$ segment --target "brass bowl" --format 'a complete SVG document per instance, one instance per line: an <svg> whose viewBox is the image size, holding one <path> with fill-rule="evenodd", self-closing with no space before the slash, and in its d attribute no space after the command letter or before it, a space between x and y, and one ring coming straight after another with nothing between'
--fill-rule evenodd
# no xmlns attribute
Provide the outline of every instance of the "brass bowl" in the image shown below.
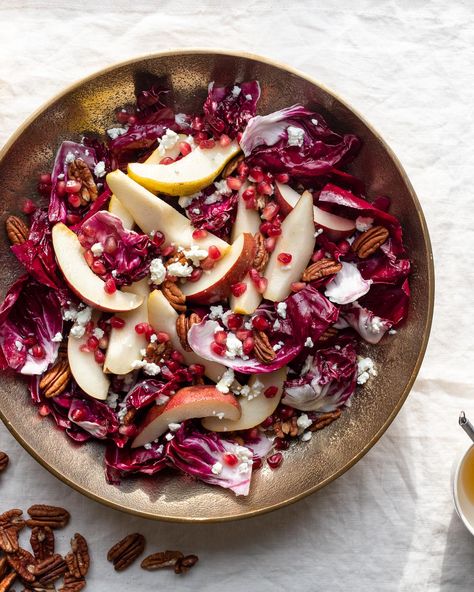
<svg viewBox="0 0 474 592"><path fill-rule="evenodd" d="M330 483L357 462L379 439L399 411L411 388L421 364L429 336L434 300L434 270L429 236L422 210L411 184L396 157L375 130L347 104L314 80L290 68L256 56L203 50L188 50L163 53L133 60L110 67L69 87L35 113L20 127L0 153L0 170L3 220L9 213L16 213L26 196L36 198L35 187L38 174L51 168L55 152L62 139L79 139L84 131L101 133L114 125L114 108L133 101L135 83L151 75L168 75L173 85L177 104L182 111L190 111L202 105L209 80L225 83L254 78L259 79L263 91L258 111L265 113L299 102L322 112L339 131L355 133L363 139L364 146L351 170L366 181L370 196L383 193L393 197L392 211L402 222L406 244L413 263L409 320L398 330L396 338L385 339L377 346L366 348L381 370L377 379L371 381L354 396L352 406L337 422L315 434L310 443L293 446L286 454L284 462L276 472L264 467L254 475L250 496L244 499L235 497L232 493L174 474L124 480L120 487L106 484L103 471L104 446L94 443L77 446L47 420L41 419L30 401L23 380L3 375L0 396L0 415L10 431L29 453L58 478L89 497L114 508L154 519L188 522L224 521L257 515L292 503ZM2 297L10 283L22 272L9 251L6 235L1 233L0 264Z"/></svg>

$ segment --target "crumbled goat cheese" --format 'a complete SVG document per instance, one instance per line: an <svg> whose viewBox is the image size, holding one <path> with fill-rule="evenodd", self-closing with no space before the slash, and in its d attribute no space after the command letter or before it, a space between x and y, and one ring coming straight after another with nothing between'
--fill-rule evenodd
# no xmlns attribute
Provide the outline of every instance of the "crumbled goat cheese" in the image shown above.
<svg viewBox="0 0 474 592"><path fill-rule="evenodd" d="M244 447L240 446L235 446L234 453L238 458L240 462L238 468L238 473L245 473L249 472L253 463L252 459L253 455L252 451Z"/></svg>
<svg viewBox="0 0 474 592"><path fill-rule="evenodd" d="M245 97L245 99L250 101L253 98L251 94L246 94Z"/></svg>
<svg viewBox="0 0 474 592"><path fill-rule="evenodd" d="M147 375L154 376L158 375L161 371L161 369L157 364L153 363L146 363L144 367L144 371Z"/></svg>
<svg viewBox="0 0 474 592"><path fill-rule="evenodd" d="M147 443L143 446L146 450L150 450L152 447L152 443Z"/></svg>
<svg viewBox="0 0 474 592"><path fill-rule="evenodd" d="M112 277L115 278L116 278L118 274L117 270L112 270L111 273Z"/></svg>
<svg viewBox="0 0 474 592"><path fill-rule="evenodd" d="M276 352L280 350L283 347L284 343L285 342L280 341L273 346L273 350Z"/></svg>
<svg viewBox="0 0 474 592"><path fill-rule="evenodd" d="M264 389L264 384L257 378L251 387L249 387L249 392L247 396L247 397L249 401L261 395Z"/></svg>
<svg viewBox="0 0 474 592"><path fill-rule="evenodd" d="M372 376L377 376L377 371L375 367L374 363L372 359L368 357L364 358L359 356L358 360L358 364L357 373L358 373L357 380L357 384L361 385L365 384Z"/></svg>
<svg viewBox="0 0 474 592"><path fill-rule="evenodd" d="M19 340L15 340L14 344L17 351L22 351L23 349L23 345Z"/></svg>
<svg viewBox="0 0 474 592"><path fill-rule="evenodd" d="M384 328L384 324L381 318L377 316L373 316L370 322L367 326L368 331L371 333L376 334L380 333L383 329Z"/></svg>
<svg viewBox="0 0 474 592"><path fill-rule="evenodd" d="M118 394L111 392L110 392L107 397L106 402L109 407L113 409L115 409L117 405L118 398Z"/></svg>
<svg viewBox="0 0 474 592"><path fill-rule="evenodd" d="M174 262L168 266L168 271L169 275L177 277L188 277L192 274L193 270L192 266L188 265L187 263L183 264L179 262Z"/></svg>
<svg viewBox="0 0 474 592"><path fill-rule="evenodd" d="M75 320L77 324L80 324L85 326L91 319L92 313L92 308L88 306L86 306L86 307L78 311Z"/></svg>
<svg viewBox="0 0 474 592"><path fill-rule="evenodd" d="M158 150L159 154L163 156L166 151L174 147L179 140L179 135L172 130L168 128L163 136L159 139L159 143Z"/></svg>
<svg viewBox="0 0 474 592"><path fill-rule="evenodd" d="M168 441L170 441L174 438L174 434L168 433L165 435L165 439Z"/></svg>
<svg viewBox="0 0 474 592"><path fill-rule="evenodd" d="M107 133L109 137L113 140L127 132L127 128L115 127L116 128L111 128L107 130Z"/></svg>
<svg viewBox="0 0 474 592"><path fill-rule="evenodd" d="M70 335L71 335L77 339L79 339L83 337L85 333L85 327L81 325L73 325L70 331Z"/></svg>
<svg viewBox="0 0 474 592"><path fill-rule="evenodd" d="M224 179L222 180L213 182L217 192L223 194L227 195L231 193L232 191L229 187L226 180Z"/></svg>
<svg viewBox="0 0 474 592"><path fill-rule="evenodd" d="M217 390L225 394L228 393L234 381L234 371L229 367L224 373L216 385Z"/></svg>
<svg viewBox="0 0 474 592"><path fill-rule="evenodd" d="M211 470L214 475L218 475L222 473L223 467L222 463L218 462L217 462L212 466Z"/></svg>
<svg viewBox="0 0 474 592"><path fill-rule="evenodd" d="M121 407L117 414L118 418L121 423L123 423L123 421L128 412L128 410L124 403L120 403L119 407L120 406Z"/></svg>
<svg viewBox="0 0 474 592"><path fill-rule="evenodd" d="M232 94L233 98L237 98L240 94L241 92L241 88L239 86L235 85L232 90Z"/></svg>
<svg viewBox="0 0 474 592"><path fill-rule="evenodd" d="M150 343L155 343L157 340L158 339L156 334L152 334L150 337Z"/></svg>
<svg viewBox="0 0 474 592"><path fill-rule="evenodd" d="M305 347L312 348L314 345L314 343L310 336L308 337L305 342L304 345Z"/></svg>
<svg viewBox="0 0 474 592"><path fill-rule="evenodd" d="M78 310L71 306L70 307L70 308L63 311L62 318L66 321L74 321L76 318Z"/></svg>
<svg viewBox="0 0 474 592"><path fill-rule="evenodd" d="M364 232L370 229L373 225L374 219L370 217L366 217L360 216L356 218L356 229L360 232Z"/></svg>
<svg viewBox="0 0 474 592"><path fill-rule="evenodd" d="M279 320L280 319L276 319L273 325L273 330L277 331L281 328L281 324Z"/></svg>
<svg viewBox="0 0 474 592"><path fill-rule="evenodd" d="M92 244L91 249L90 249L94 256L99 257L103 254L104 250L103 245L99 242Z"/></svg>
<svg viewBox="0 0 474 592"><path fill-rule="evenodd" d="M94 172L95 176L99 178L105 176L106 172L105 166L105 162L104 161L99 161L95 166L94 168Z"/></svg>
<svg viewBox="0 0 474 592"><path fill-rule="evenodd" d="M216 412L215 409L212 413L212 415L216 417L221 420L224 419L225 415L225 413L223 412Z"/></svg>
<svg viewBox="0 0 474 592"><path fill-rule="evenodd" d="M104 330L99 327L95 327L92 332L93 336L97 338L99 341L105 335Z"/></svg>
<svg viewBox="0 0 474 592"><path fill-rule="evenodd" d="M208 253L207 249L203 249L198 245L192 244L189 248L185 249L181 248L182 247L178 248L178 251L183 253L186 258L191 260L192 264L196 267L200 265L200 261L208 257Z"/></svg>
<svg viewBox="0 0 474 592"><path fill-rule="evenodd" d="M162 405L166 404L169 400L170 398L169 396L164 394L160 394L155 400L155 404L158 405Z"/></svg>
<svg viewBox="0 0 474 592"><path fill-rule="evenodd" d="M322 234L324 229L320 228L319 229L315 231L314 236L316 238Z"/></svg>
<svg viewBox="0 0 474 592"><path fill-rule="evenodd" d="M61 342L63 338L63 337L61 332L57 332L52 339L53 342Z"/></svg>
<svg viewBox="0 0 474 592"><path fill-rule="evenodd" d="M281 318L286 319L287 308L287 304L284 302L279 302L277 305L277 313Z"/></svg>
<svg viewBox="0 0 474 592"><path fill-rule="evenodd" d="M210 306L210 309L209 318L213 320L217 320L221 318L224 312L223 309L222 305L219 305L215 306Z"/></svg>
<svg viewBox="0 0 474 592"><path fill-rule="evenodd" d="M390 329L388 333L390 334L388 335L393 335L397 334L397 331L394 329Z"/></svg>
<svg viewBox="0 0 474 592"><path fill-rule="evenodd" d="M307 428L311 426L313 422L312 421L308 416L306 413L304 413L298 417L297 421L297 425L301 432L305 431Z"/></svg>
<svg viewBox="0 0 474 592"><path fill-rule="evenodd" d="M158 285L162 283L165 279L166 275L166 269L161 259L156 258L151 261L150 268L150 272L151 282Z"/></svg>
<svg viewBox="0 0 474 592"><path fill-rule="evenodd" d="M74 154L72 152L68 152L65 158L65 162L68 164L74 162L75 158Z"/></svg>
<svg viewBox="0 0 474 592"><path fill-rule="evenodd" d="M195 196L181 196L183 197L179 197L178 202L181 208L182 207L184 209L188 208L194 199Z"/></svg>
<svg viewBox="0 0 474 592"><path fill-rule="evenodd" d="M318 120L313 118L312 120L311 118L311 122L315 125L318 125Z"/></svg>
<svg viewBox="0 0 474 592"><path fill-rule="evenodd" d="M87 306L79 311L75 311L73 312L71 308L63 314L63 318L66 320L74 320L74 324L70 330L70 334L74 337L79 339L83 337L85 332L85 328L87 324L90 320L92 315L92 308Z"/></svg>
<svg viewBox="0 0 474 592"><path fill-rule="evenodd" d="M57 175L58 180L63 180L65 175L63 174L65 173L61 173Z"/></svg>
<svg viewBox="0 0 474 592"><path fill-rule="evenodd" d="M242 341L238 339L234 333L230 332L227 336L226 345L226 349L225 356L228 358L233 360L237 357L243 357L243 346Z"/></svg>
<svg viewBox="0 0 474 592"><path fill-rule="evenodd" d="M311 431L307 431L302 434L300 438L301 441L305 442L310 441L313 435Z"/></svg>
<svg viewBox="0 0 474 592"><path fill-rule="evenodd" d="M304 142L304 129L289 125L287 128L288 140L288 146L296 146L301 147Z"/></svg>
<svg viewBox="0 0 474 592"><path fill-rule="evenodd" d="M175 422L168 424L168 427L171 432L175 432L179 430L181 426L181 424L179 423L173 423Z"/></svg>

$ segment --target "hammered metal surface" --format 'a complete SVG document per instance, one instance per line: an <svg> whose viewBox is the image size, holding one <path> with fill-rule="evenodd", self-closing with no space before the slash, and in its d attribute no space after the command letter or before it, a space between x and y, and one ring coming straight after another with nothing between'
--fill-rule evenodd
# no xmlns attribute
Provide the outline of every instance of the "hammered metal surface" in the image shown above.
<svg viewBox="0 0 474 592"><path fill-rule="evenodd" d="M79 140L84 131L100 132L115 125L113 114L116 107L133 101L135 83L144 88L155 77L166 76L173 89L179 111L192 111L202 105L210 79L222 83L257 78L263 90L259 111L265 113L298 102L321 111L338 130L355 133L363 139L364 147L352 170L366 181L370 196L383 193L393 197L393 213L401 219L407 247L413 262L411 307L408 320L393 339L385 339L378 346L366 348L382 372L354 397L352 407L336 422L316 434L308 444L296 446L286 453L284 462L277 472L266 468L256 472L248 499L237 498L229 492L169 473L151 479L141 478L126 481L119 487L106 485L103 471L103 447L98 444L75 445L47 419L42 420L29 400L24 382L11 376L3 376L0 391L0 413L6 425L23 446L52 473L86 495L113 507L152 518L182 521L214 521L241 518L274 509L301 498L330 482L354 464L380 437L401 407L414 381L427 344L433 308L434 277L430 242L420 205L402 168L382 139L356 113L330 92L300 73L253 56L192 51L153 56L115 66L75 85L53 100L21 127L0 154L0 178L2 223L8 214L15 214L26 197L34 197L37 173L50 169L57 146L64 139ZM0 234L0 286L2 299L8 286L21 272L9 250L6 235Z"/></svg>

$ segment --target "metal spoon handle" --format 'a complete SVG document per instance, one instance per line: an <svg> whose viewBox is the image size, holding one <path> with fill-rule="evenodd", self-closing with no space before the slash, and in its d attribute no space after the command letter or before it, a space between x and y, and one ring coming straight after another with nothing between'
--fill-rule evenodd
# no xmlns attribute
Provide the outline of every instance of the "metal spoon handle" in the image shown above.
<svg viewBox="0 0 474 592"><path fill-rule="evenodd" d="M459 417L459 424L462 428L467 434L474 443L474 427L470 421L467 418L464 412L465 411L461 411Z"/></svg>

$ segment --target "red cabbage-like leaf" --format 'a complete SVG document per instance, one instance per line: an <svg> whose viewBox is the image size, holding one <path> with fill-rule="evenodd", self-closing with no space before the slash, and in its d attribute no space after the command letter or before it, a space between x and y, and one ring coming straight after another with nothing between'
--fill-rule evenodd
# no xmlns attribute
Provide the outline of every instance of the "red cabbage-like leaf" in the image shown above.
<svg viewBox="0 0 474 592"><path fill-rule="evenodd" d="M385 284L378 284L373 286L367 295L360 299L360 305L369 310L381 318L389 320L393 325L397 325L407 316L410 296L408 280L405 280L400 287L392 286Z"/></svg>
<svg viewBox="0 0 474 592"><path fill-rule="evenodd" d="M382 318L366 308L361 306L356 301L350 305L345 306L341 312L341 328L348 326L352 327L366 342L373 344L377 344L388 330L390 330L393 324L390 320ZM344 320L348 324L344 325Z"/></svg>
<svg viewBox="0 0 474 592"><path fill-rule="evenodd" d="M69 410L68 417L70 421L77 425L97 439L104 439L117 432L119 427L119 422L116 415L108 405L100 401L93 399L78 399L76 398L72 400Z"/></svg>
<svg viewBox="0 0 474 592"><path fill-rule="evenodd" d="M148 448L142 448L132 449L128 447L121 448L117 448L113 442L108 442L105 454L106 476L107 482L111 484L120 484L121 478L125 478L135 474L153 475L162 470L169 464L165 454L164 445L152 442Z"/></svg>
<svg viewBox="0 0 474 592"><path fill-rule="evenodd" d="M205 203L214 192L214 186L211 186L211 190L205 191L192 201L186 209L187 216L191 221L194 227L207 230L224 239L229 236L232 225L235 220L238 197L237 192L231 192L227 195L223 194L219 200L211 203Z"/></svg>
<svg viewBox="0 0 474 592"><path fill-rule="evenodd" d="M42 374L57 357L59 343L52 340L57 334L62 332L63 323L60 303L56 292L39 283L25 275L16 281L9 289L4 301L0 307L0 369L10 368L25 375ZM24 341L32 338L43 348L44 355L41 359L33 356L31 345L25 345Z"/></svg>
<svg viewBox="0 0 474 592"><path fill-rule="evenodd" d="M394 253L391 240L388 240L375 254L369 258L358 262L357 265L362 277L376 284L381 283L394 284L398 284L409 275L411 266L409 259L398 259Z"/></svg>
<svg viewBox="0 0 474 592"><path fill-rule="evenodd" d="M160 397L167 397L176 387L178 381L171 381L164 383L155 379L147 379L138 383L131 389L126 398L126 403L128 408L140 409L153 403Z"/></svg>

